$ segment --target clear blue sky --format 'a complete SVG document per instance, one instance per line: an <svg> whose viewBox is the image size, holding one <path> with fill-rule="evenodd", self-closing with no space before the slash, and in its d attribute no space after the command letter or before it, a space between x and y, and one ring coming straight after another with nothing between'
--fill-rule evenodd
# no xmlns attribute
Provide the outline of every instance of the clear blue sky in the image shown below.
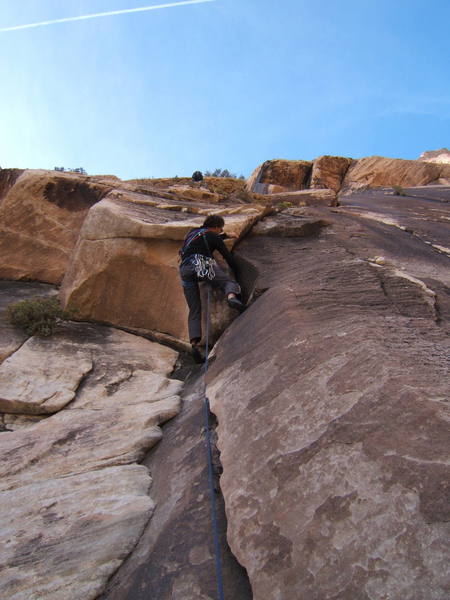
<svg viewBox="0 0 450 600"><path fill-rule="evenodd" d="M225 168L246 176L260 163L270 158L312 159L324 153L358 158L375 154L392 157L417 158L422 151L450 145L450 65L448 45L450 6L449 0L328 0L217 0L209 2L11 31L0 32L1 129L0 134L0 166L28 168L83 167L90 173L111 173L123 178L190 176L194 170ZM68 17L166 3L159 0L0 0L0 28Z"/></svg>

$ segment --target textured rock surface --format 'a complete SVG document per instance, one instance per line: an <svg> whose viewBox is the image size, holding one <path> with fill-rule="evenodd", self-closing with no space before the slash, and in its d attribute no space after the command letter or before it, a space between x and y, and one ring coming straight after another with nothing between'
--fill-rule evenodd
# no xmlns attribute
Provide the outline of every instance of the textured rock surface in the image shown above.
<svg viewBox="0 0 450 600"><path fill-rule="evenodd" d="M274 193L269 194L267 197L271 203L275 205L284 203L293 205L294 206L337 206L337 199L336 194L333 190L325 189L308 189L306 190L302 190L290 192Z"/></svg>
<svg viewBox="0 0 450 600"><path fill-rule="evenodd" d="M450 167L440 161L429 162L398 159L393 159L375 156L354 160L350 158L324 155L311 162L306 161L270 160L257 167L247 181L247 191L263 194L280 194L291 191L302 190L306 188L315 189L326 188L338 193L349 193L353 190L365 187L378 187L398 185L407 187L426 185L432 183L448 184L447 180L450 176Z"/></svg>
<svg viewBox="0 0 450 600"><path fill-rule="evenodd" d="M436 182L441 178L450 177L450 166L409 160L384 158L376 156L372 156L358 160L349 168L344 178L342 191L346 191L365 186L376 187L398 185L406 187L426 185L430 183Z"/></svg>
<svg viewBox="0 0 450 600"><path fill-rule="evenodd" d="M11 413L17 413L44 414L57 412L72 400L82 380L92 368L93 364L91 359L80 349L64 341L56 343L52 340L46 344L39 340L32 338L0 365L0 411Z"/></svg>
<svg viewBox="0 0 450 600"><path fill-rule="evenodd" d="M263 194L282 190L286 191L303 189L306 186L311 173L312 163L308 161L298 160L278 160L269 160L257 167L248 180L247 185L247 189L251 192ZM278 186L278 190L268 187L272 185Z"/></svg>
<svg viewBox="0 0 450 600"><path fill-rule="evenodd" d="M341 188L343 180L348 169L353 162L351 158L324 155L314 160L311 177L311 188L327 188L332 190L337 193Z"/></svg>
<svg viewBox="0 0 450 600"><path fill-rule="evenodd" d="M107 580L134 547L154 509L154 503L148 494L151 481L146 466L136 464L161 437L160 424L176 415L180 407L179 393L181 382L166 378L174 366L177 353L146 340L106 327L72 323L61 326L53 339L32 341L33 349L40 352L44 365L53 343L56 348L73 346L72 365L77 363L77 352L82 352L81 363L89 356L93 367L71 403L59 412L37 422L20 422L17 430L0 434L0 451L4 459L1 466L0 501L2 520L0 558L3 569L0 579L0 597L18 600L34 598L90 600L102 593ZM14 429L14 421L3 421Z"/></svg>
<svg viewBox="0 0 450 600"><path fill-rule="evenodd" d="M450 365L449 257L428 242L442 233L449 202L409 197L407 208L385 202L383 220L363 217L384 198L383 192L370 192L345 198L349 205L326 212L333 222L317 237L299 239L253 236L241 244L240 253L259 268L258 289L267 291L231 326L219 343L208 377L207 392L219 421L218 440L224 472L221 481L228 518L228 537L232 550L249 574L255 600L273 600L281 598L392 600L444 600L449 597L449 473L448 376ZM414 230L387 222L391 219L401 225L414 219Z"/></svg>
<svg viewBox="0 0 450 600"><path fill-rule="evenodd" d="M90 182L78 175L65 174L46 171L26 170L0 170L0 272L0 277L14 279L34 279L50 283L59 283L64 275L70 254L75 245L83 221L90 207L111 189L106 184Z"/></svg>
<svg viewBox="0 0 450 600"><path fill-rule="evenodd" d="M298 209L288 209L277 215L267 217L255 225L251 232L252 236L298 237L307 237L315 235L319 233L322 227L328 226L329 222L323 216L316 218L312 216L306 216L302 214L298 214Z"/></svg>
<svg viewBox="0 0 450 600"><path fill-rule="evenodd" d="M450 151L446 148L442 148L434 151L427 151L421 154L418 160L428 162L433 162L441 164L450 164Z"/></svg>
<svg viewBox="0 0 450 600"><path fill-rule="evenodd" d="M204 437L201 433L204 424L203 403L203 383L201 378L191 377L183 391L183 409L177 417L165 426L163 440L149 454L144 461L153 476L152 495L156 503L154 514L134 551L111 580L105 592L99 600L146 600L153 598L160 600L213 600L217 599L207 468ZM225 531L226 519L221 496L217 495L223 582L225 598L236 600L250 600L252 596L247 576L244 571L236 562L227 544Z"/></svg>
<svg viewBox="0 0 450 600"><path fill-rule="evenodd" d="M77 308L79 316L123 326L163 332L177 338L187 339L187 309L179 279L178 266L178 251L184 237L190 228L199 226L208 212L217 212L225 216L227 232L242 235L265 212L263 207L202 208L203 216L196 217L190 213L170 210L129 194L122 193L118 198L111 195L92 208L80 234L80 238L62 287L62 298L65 305ZM221 330L233 317L228 313L228 321L221 325Z"/></svg>

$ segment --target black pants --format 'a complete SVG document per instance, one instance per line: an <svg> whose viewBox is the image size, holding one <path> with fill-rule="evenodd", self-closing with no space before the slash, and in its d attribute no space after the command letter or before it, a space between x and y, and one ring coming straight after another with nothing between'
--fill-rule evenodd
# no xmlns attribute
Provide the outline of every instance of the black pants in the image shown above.
<svg viewBox="0 0 450 600"><path fill-rule="evenodd" d="M201 326L201 303L199 287L199 281L207 281L214 287L219 287L226 296L231 293L240 294L241 290L239 285L232 279L221 269L216 265L214 266L215 276L212 280L202 280L197 277L194 267L190 261L188 261L180 266L180 273L184 294L189 308L188 325L190 341L197 339L201 339L202 335Z"/></svg>

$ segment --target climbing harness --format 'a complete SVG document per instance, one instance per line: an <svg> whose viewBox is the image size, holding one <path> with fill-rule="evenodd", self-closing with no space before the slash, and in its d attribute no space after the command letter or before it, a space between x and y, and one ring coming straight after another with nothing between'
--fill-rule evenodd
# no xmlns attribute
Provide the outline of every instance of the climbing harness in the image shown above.
<svg viewBox="0 0 450 600"><path fill-rule="evenodd" d="M212 449L210 419L210 409L209 400L206 395L206 385L205 383L204 406L204 426L206 441L206 446L208 469L208 476L210 496L211 514L213 533L217 587L218 600L224 600L223 583L222 574L220 541L217 516L216 495L212 457ZM207 299L206 322L205 334L206 338L205 359L203 370L204 374L206 374L208 367L209 339L210 303L210 299L211 289L209 284L207 287Z"/></svg>
<svg viewBox="0 0 450 600"><path fill-rule="evenodd" d="M186 251L193 242L202 236L202 238L205 244L208 256L205 256L201 254L194 254L188 257L188 259L193 266L198 278L203 280L207 279L210 280L214 279L216 262L212 257L208 242L205 235L207 229L202 228L192 230L186 237L183 246L179 252L180 257L183 262Z"/></svg>

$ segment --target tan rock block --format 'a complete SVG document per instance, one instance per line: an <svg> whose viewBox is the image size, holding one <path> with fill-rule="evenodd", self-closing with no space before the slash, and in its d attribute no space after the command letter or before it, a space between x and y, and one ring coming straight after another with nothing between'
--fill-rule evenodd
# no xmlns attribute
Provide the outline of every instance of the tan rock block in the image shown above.
<svg viewBox="0 0 450 600"><path fill-rule="evenodd" d="M450 164L450 151L446 148L442 148L434 151L427 151L422 153L418 159L419 161L432 162L440 164Z"/></svg>
<svg viewBox="0 0 450 600"><path fill-rule="evenodd" d="M182 339L187 339L187 308L179 277L179 261L178 252L184 238L190 229L200 226L205 217L179 212L167 211L142 201L136 202L126 195L119 197L108 197L97 204L91 209L80 234L80 238L63 282L61 296L64 306L77 308L80 317L148 331L157 331ZM204 214L222 214L226 220L225 231L240 236L249 229L267 210L260 206L236 206L238 207L204 208ZM234 241L228 241L230 248Z"/></svg>
<svg viewBox="0 0 450 600"><path fill-rule="evenodd" d="M393 159L374 156L357 160L348 170L345 176L343 184L343 191L365 186L374 187L380 187L396 185L400 185L406 187L411 187L425 185L438 180L442 177L450 176L450 166L441 164L399 159Z"/></svg>
<svg viewBox="0 0 450 600"><path fill-rule="evenodd" d="M18 350L3 362L0 366L0 411L9 413L46 414L57 412L72 400L81 381L92 368L92 362L90 357L70 344L60 344L53 348L43 356L38 342L31 338Z"/></svg>
<svg viewBox="0 0 450 600"><path fill-rule="evenodd" d="M330 189L308 189L291 192L287 192L279 194L272 194L268 196L272 204L281 204L285 203L289 205L298 206L337 206L337 200L336 193Z"/></svg>
<svg viewBox="0 0 450 600"><path fill-rule="evenodd" d="M247 181L247 189L249 192L262 193L260 194L270 193L268 186L273 185L280 186L285 190L299 190L305 187L311 173L312 162L299 160L289 160L278 159L274 160L268 160L258 167L254 171Z"/></svg>
<svg viewBox="0 0 450 600"><path fill-rule="evenodd" d="M0 200L0 277L11 279L31 279L54 283L59 283L63 276L71 253L75 245L83 221L90 207L98 201L110 188L100 183L91 183L86 179L76 175L46 171L32 171L0 170L0 179L7 179L0 187L3 191L3 196Z"/></svg>
<svg viewBox="0 0 450 600"><path fill-rule="evenodd" d="M188 199L197 202L212 204L220 203L221 197L219 194L210 191L206 188L202 187L195 187L179 185L172 185L167 188L168 191L183 199Z"/></svg>
<svg viewBox="0 0 450 600"><path fill-rule="evenodd" d="M353 162L351 158L324 155L314 160L312 171L310 188L327 188L332 190L337 193L341 189L342 182L348 169Z"/></svg>
<svg viewBox="0 0 450 600"><path fill-rule="evenodd" d="M29 600L34 597L49 600L92 600L99 595L109 577L118 567L135 545L154 509L154 504L147 494L151 481L146 467L138 465L124 465L58 478L51 478L0 493L0 518L2 522L2 543L0 547L0 560L3 567L0 582L0 597L18 600Z"/></svg>

